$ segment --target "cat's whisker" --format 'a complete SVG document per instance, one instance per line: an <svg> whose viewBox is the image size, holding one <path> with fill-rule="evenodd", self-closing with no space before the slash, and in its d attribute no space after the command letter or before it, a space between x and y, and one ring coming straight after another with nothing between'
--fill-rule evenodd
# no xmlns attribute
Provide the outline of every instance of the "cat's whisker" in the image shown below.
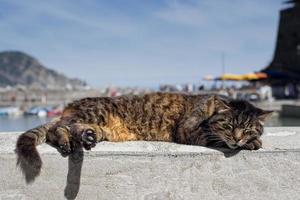
<svg viewBox="0 0 300 200"><path fill-rule="evenodd" d="M206 135L206 138L211 139L221 139L219 136L215 135Z"/></svg>

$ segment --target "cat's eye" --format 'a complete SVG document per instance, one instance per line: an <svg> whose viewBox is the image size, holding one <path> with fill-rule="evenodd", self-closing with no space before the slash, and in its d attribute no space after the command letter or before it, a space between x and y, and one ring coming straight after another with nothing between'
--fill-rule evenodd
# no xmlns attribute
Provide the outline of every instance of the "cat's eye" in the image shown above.
<svg viewBox="0 0 300 200"><path fill-rule="evenodd" d="M223 124L223 128L231 130L233 127L229 124Z"/></svg>
<svg viewBox="0 0 300 200"><path fill-rule="evenodd" d="M253 133L252 132L252 130L250 129L246 129L245 128L244 133L249 134Z"/></svg>

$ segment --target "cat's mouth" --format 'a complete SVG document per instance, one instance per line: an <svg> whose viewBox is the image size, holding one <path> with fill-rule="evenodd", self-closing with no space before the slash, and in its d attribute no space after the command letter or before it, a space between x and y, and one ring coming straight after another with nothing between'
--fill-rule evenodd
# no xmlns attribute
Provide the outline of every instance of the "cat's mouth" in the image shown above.
<svg viewBox="0 0 300 200"><path fill-rule="evenodd" d="M226 145L231 149L236 149L240 147L242 147L247 143L244 141L240 140L240 141L236 143L232 143L226 142Z"/></svg>

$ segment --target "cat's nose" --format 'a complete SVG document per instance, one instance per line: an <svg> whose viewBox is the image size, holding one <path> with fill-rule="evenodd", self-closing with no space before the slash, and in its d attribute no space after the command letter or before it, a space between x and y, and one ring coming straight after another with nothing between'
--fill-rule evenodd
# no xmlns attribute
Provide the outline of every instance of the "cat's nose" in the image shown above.
<svg viewBox="0 0 300 200"><path fill-rule="evenodd" d="M238 142L240 139L242 135L242 131L239 129L235 129L234 131L234 135L233 135L236 142Z"/></svg>
<svg viewBox="0 0 300 200"><path fill-rule="evenodd" d="M236 143L238 143L240 140L240 138L238 138L235 136L233 137Z"/></svg>

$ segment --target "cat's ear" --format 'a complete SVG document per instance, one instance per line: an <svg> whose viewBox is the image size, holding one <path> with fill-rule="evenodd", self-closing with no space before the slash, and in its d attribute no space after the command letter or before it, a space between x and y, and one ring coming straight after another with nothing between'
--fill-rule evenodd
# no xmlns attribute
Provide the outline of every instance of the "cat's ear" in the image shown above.
<svg viewBox="0 0 300 200"><path fill-rule="evenodd" d="M219 97L215 95L210 97L209 98L207 102L207 107L209 116L211 116L215 113L222 113L229 110L230 108L227 102L225 101L227 100L222 99Z"/></svg>
<svg viewBox="0 0 300 200"><path fill-rule="evenodd" d="M270 116L271 118L271 116L274 111L271 111L259 109L259 113L258 116L259 122L263 125L265 120L269 118Z"/></svg>

